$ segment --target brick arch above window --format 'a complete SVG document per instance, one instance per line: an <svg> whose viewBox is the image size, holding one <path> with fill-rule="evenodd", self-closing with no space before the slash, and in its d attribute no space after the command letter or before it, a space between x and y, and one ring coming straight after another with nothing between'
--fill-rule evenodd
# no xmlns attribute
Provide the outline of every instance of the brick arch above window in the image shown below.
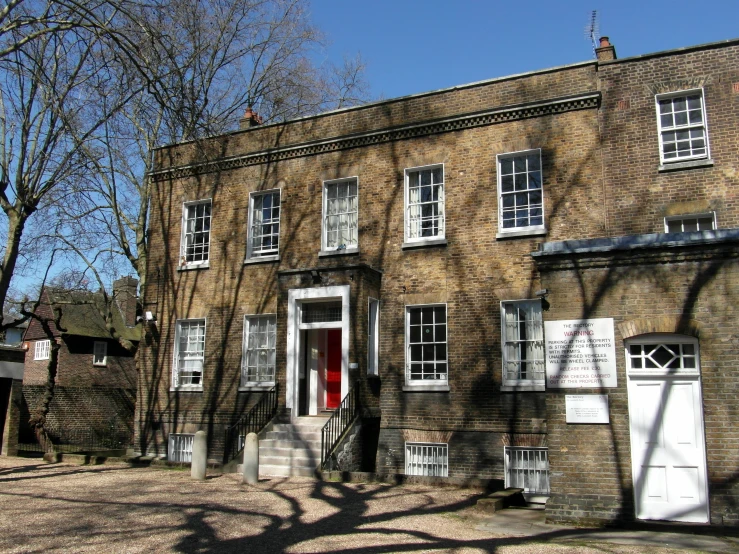
<svg viewBox="0 0 739 554"><path fill-rule="evenodd" d="M679 316L662 316L658 317L636 319L622 322L617 326L620 334L624 340L641 335L653 333L659 333L680 334L700 338L701 332L701 324L697 321L693 319L684 319Z"/></svg>

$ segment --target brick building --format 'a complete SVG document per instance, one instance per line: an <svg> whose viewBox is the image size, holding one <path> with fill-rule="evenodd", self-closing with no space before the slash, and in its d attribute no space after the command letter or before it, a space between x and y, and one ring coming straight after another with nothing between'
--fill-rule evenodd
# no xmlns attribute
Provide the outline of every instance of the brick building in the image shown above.
<svg viewBox="0 0 739 554"><path fill-rule="evenodd" d="M210 457L220 459L226 448L224 433L276 385L279 418L294 424L332 410L353 390L359 390L362 428L341 467L389 473L495 479L547 498L550 519L630 520L635 518L739 524L737 379L734 373L739 341L734 325L739 298L738 251L739 41L729 41L619 60L605 38L596 60L405 97L273 125L259 125L248 110L239 131L198 142L161 147L154 154L150 263L144 309L152 313L142 349L135 448L142 453L179 458L184 439L201 429L208 432Z"/></svg>
<svg viewBox="0 0 739 554"><path fill-rule="evenodd" d="M102 294L85 291L69 291L46 287L42 293L42 300L36 313L48 319L53 336L49 339L38 320L32 318L24 338L27 347L22 392L23 398L19 431L21 444L34 444L35 438L27 423L31 414L42 401L48 376L48 367L52 339L60 345L54 393L47 419L47 429L54 443L101 449L125 449L129 447L133 433L133 418L138 376L134 355L112 337L103 316L106 308ZM124 339L138 344L141 329L137 324L138 281L130 277L124 277L114 282L111 309L111 323ZM60 313L59 328L54 322Z"/></svg>

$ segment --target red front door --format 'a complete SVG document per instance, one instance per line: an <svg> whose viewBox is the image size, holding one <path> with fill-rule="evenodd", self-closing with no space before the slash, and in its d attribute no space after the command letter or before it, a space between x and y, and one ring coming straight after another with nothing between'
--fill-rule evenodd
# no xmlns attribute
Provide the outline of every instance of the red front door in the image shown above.
<svg viewBox="0 0 739 554"><path fill-rule="evenodd" d="M341 329L331 329L327 331L327 349L326 374L326 409L337 409L341 401Z"/></svg>

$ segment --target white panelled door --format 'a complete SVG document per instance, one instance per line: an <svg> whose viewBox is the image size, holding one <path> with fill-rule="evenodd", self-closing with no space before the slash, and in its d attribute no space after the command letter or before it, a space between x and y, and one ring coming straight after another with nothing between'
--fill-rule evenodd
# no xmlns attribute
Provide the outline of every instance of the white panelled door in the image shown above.
<svg viewBox="0 0 739 554"><path fill-rule="evenodd" d="M704 431L697 341L689 338L664 335L645 340L631 341L627 344L629 411L636 518L690 522L708 522L708 510Z"/></svg>

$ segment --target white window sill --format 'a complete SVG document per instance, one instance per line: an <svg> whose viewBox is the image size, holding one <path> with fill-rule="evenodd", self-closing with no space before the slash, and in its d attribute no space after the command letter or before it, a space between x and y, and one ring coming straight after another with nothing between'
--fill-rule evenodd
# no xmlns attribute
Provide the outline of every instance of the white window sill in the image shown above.
<svg viewBox="0 0 739 554"><path fill-rule="evenodd" d="M499 388L503 392L541 392L546 390L545 382L544 384L543 382L539 384L531 384L509 385L504 385Z"/></svg>
<svg viewBox="0 0 739 554"><path fill-rule="evenodd" d="M269 391L275 386L275 382L267 382L263 383L259 383L247 384L239 386L238 389L239 392L258 391Z"/></svg>
<svg viewBox="0 0 739 554"><path fill-rule="evenodd" d="M340 256L351 255L356 255L360 252L357 247L348 248L339 250L321 250L318 254L319 258L326 257Z"/></svg>
<svg viewBox="0 0 739 554"><path fill-rule="evenodd" d="M544 227L528 227L524 228L513 228L509 230L499 230L496 236L496 239L502 239L522 237L542 236L547 234L547 229Z"/></svg>
<svg viewBox="0 0 739 554"><path fill-rule="evenodd" d="M202 386L194 387L180 386L182 387L170 387L170 392L203 392L203 390Z"/></svg>
<svg viewBox="0 0 739 554"><path fill-rule="evenodd" d="M93 363L93 367L98 367L102 368L103 367L107 367L107 363Z"/></svg>
<svg viewBox="0 0 739 554"><path fill-rule="evenodd" d="M404 250L435 246L444 246L448 244L446 238L430 238L430 239L414 241L410 242L404 242L401 247Z"/></svg>
<svg viewBox="0 0 739 554"><path fill-rule="evenodd" d="M714 166L714 161L709 158L704 158L702 159L689 160L683 161L665 162L657 168L659 172L667 172L680 170Z"/></svg>
<svg viewBox="0 0 739 554"><path fill-rule="evenodd" d="M259 257L259 256L248 258L244 260L244 264L253 264L266 263L271 262L280 261L280 254L276 254L278 255L264 256Z"/></svg>
<svg viewBox="0 0 739 554"><path fill-rule="evenodd" d="M442 384L429 384L424 383L414 384L406 384L402 387L403 392L449 392L450 389L447 381Z"/></svg>
<svg viewBox="0 0 739 554"><path fill-rule="evenodd" d="M178 266L177 271L184 271L204 269L208 269L209 267L209 262L204 262L206 263L194 264L190 264L182 265Z"/></svg>

